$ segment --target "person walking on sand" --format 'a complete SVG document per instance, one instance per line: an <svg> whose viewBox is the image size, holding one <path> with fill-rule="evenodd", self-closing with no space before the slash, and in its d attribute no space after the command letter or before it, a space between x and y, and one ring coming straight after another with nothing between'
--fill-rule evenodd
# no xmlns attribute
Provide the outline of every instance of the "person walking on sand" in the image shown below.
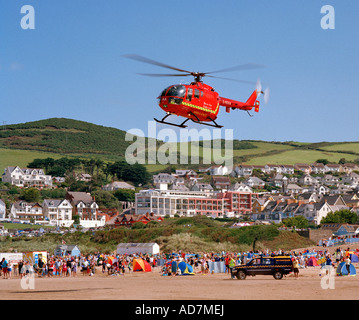
<svg viewBox="0 0 359 320"><path fill-rule="evenodd" d="M332 260L330 256L330 254L328 254L326 260L325 265L326 271L326 275L328 275L330 270L333 266L333 264Z"/></svg>
<svg viewBox="0 0 359 320"><path fill-rule="evenodd" d="M228 266L231 277L231 279L234 279L235 278L232 272L233 268L234 268L236 263L235 262L234 258L231 255L229 262L228 261Z"/></svg>
<svg viewBox="0 0 359 320"><path fill-rule="evenodd" d="M11 279L12 273L13 264L12 261L9 260L7 271L8 273L8 278Z"/></svg>
<svg viewBox="0 0 359 320"><path fill-rule="evenodd" d="M8 278L8 262L4 257L2 261L2 266L3 278L6 279Z"/></svg>
<svg viewBox="0 0 359 320"><path fill-rule="evenodd" d="M230 273L229 260L230 262L230 257L227 253L225 260L225 268L226 272L225 270L226 273Z"/></svg>
<svg viewBox="0 0 359 320"><path fill-rule="evenodd" d="M76 277L77 271L77 267L78 263L77 259L74 259L71 264L72 266L72 273L73 277Z"/></svg>
<svg viewBox="0 0 359 320"><path fill-rule="evenodd" d="M350 268L351 260L349 255L348 255L345 260L346 269L348 274L349 276L350 274Z"/></svg>
<svg viewBox="0 0 359 320"><path fill-rule="evenodd" d="M292 266L293 268L293 272L296 279L298 279L299 275L299 265L297 257L294 257Z"/></svg>

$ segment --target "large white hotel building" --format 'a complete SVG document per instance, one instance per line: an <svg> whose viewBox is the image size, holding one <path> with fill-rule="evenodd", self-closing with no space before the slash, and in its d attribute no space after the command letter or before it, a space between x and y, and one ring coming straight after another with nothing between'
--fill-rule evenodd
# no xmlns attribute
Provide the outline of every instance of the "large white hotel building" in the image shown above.
<svg viewBox="0 0 359 320"><path fill-rule="evenodd" d="M141 214L152 213L156 215L165 216L167 215L172 217L176 214L180 216L192 216L200 214L215 218L218 217L237 217L250 214L252 209L252 193L248 192L225 191L219 192L182 191L172 190L148 189L150 190L142 190L136 194L135 206L136 214L143 215Z"/></svg>

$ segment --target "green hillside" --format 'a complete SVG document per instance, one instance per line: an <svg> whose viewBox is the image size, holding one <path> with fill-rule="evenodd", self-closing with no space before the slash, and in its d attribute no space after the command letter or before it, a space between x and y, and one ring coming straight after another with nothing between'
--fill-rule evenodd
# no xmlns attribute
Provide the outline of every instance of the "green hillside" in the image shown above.
<svg viewBox="0 0 359 320"><path fill-rule="evenodd" d="M44 120L19 124L7 125L0 130L0 147L10 149L33 150L47 152L65 154L88 154L111 155L123 157L126 149L130 143L125 141L126 132L118 129L96 125L86 122L76 120L60 118L52 118Z"/></svg>
<svg viewBox="0 0 359 320"><path fill-rule="evenodd" d="M25 166L36 158L51 158L56 159L66 156L70 157L93 158L105 161L116 161L124 159L126 149L132 143L125 141L126 132L118 129L97 125L83 121L61 118L53 118L44 120L19 124L0 126L0 173L6 166L13 165ZM312 163L319 159L326 159L330 162L336 163L343 158L347 161L359 161L359 142L317 142L313 143L289 142L277 142L246 140L233 140L233 161L235 165L240 163L257 165L276 164ZM176 168L194 168L209 166L214 164L212 150L206 149L206 141L200 141L197 146L184 143L172 143L173 148L167 152L174 152L177 159ZM146 165L148 172L154 172L166 169L168 165L157 164ZM187 156L188 164L180 164L179 158L180 154ZM191 163L191 155L199 155L200 163ZM160 140L156 142L157 149L163 144Z"/></svg>

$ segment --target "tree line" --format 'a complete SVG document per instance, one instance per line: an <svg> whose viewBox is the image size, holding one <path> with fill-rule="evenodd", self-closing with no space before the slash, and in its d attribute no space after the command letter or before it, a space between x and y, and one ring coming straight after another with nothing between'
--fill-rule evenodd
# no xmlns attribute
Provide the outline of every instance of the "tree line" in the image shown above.
<svg viewBox="0 0 359 320"><path fill-rule="evenodd" d="M79 171L83 171L93 176L96 175L97 177L102 176L105 183L110 178L131 182L136 186L142 186L148 183L151 177L146 168L146 167L140 164L128 164L126 161L122 160L114 162L105 162L100 159L92 159L70 158L64 157L59 159L48 158L42 159L34 159L31 163L27 164L29 168L41 168L45 170L46 174L59 177L67 177L73 175L74 172Z"/></svg>

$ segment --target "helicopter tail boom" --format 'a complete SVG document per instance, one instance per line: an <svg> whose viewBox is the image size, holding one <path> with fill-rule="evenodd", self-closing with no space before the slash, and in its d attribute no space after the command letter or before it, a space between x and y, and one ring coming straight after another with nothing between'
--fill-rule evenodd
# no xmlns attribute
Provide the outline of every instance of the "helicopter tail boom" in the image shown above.
<svg viewBox="0 0 359 320"><path fill-rule="evenodd" d="M258 91L254 90L253 92L246 102L242 102L225 98L221 97L219 97L219 104L222 106L226 107L226 112L230 113L230 109L235 110L233 109L238 109L247 111L252 110L253 106L255 108L255 112L259 112L259 107L260 103L257 99L258 95Z"/></svg>

